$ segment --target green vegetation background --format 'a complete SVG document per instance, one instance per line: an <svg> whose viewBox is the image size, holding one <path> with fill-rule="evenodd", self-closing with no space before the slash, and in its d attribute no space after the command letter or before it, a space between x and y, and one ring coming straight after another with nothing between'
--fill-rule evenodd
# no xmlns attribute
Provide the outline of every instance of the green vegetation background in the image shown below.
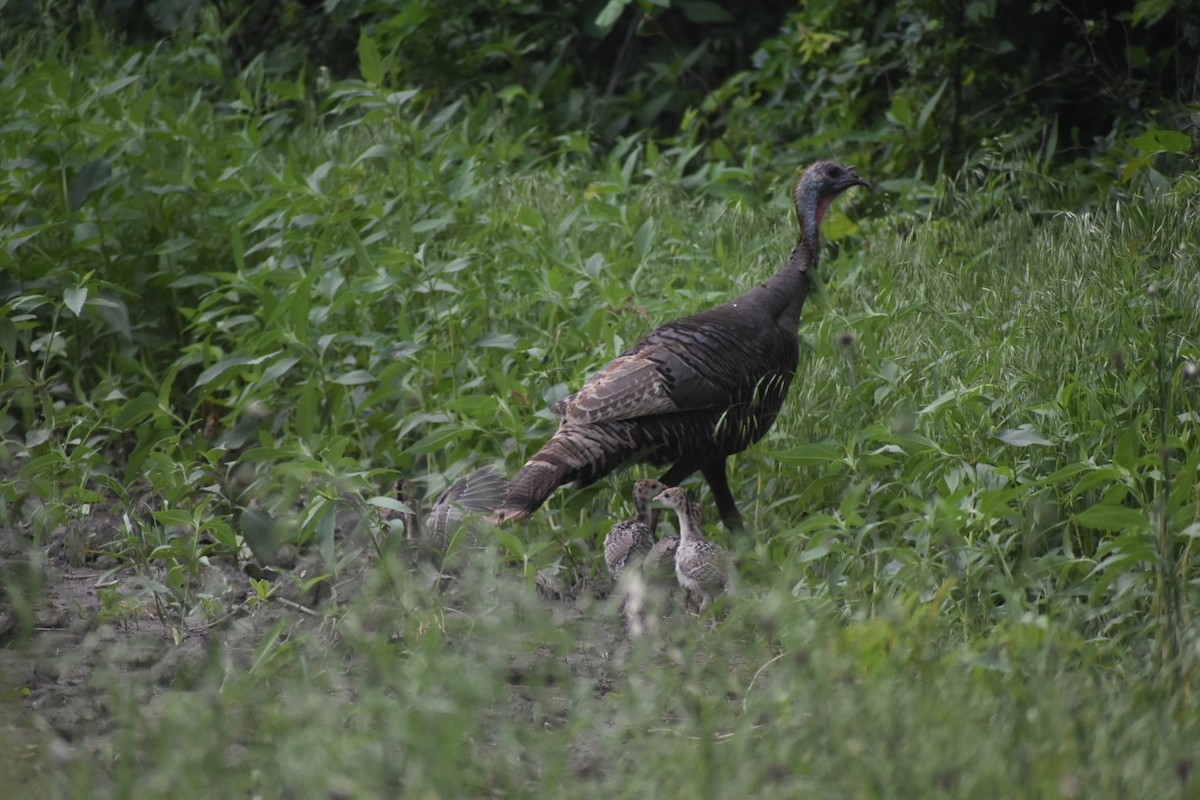
<svg viewBox="0 0 1200 800"><path fill-rule="evenodd" d="M73 609L89 631L151 627L175 646L203 640L203 655L180 674L134 691L113 677L98 708L55 727L32 702L35 678L5 679L8 752L0 773L40 796L256 794L262 796L660 795L1196 797L1197 538L1200 534L1200 276L1195 149L1200 12L1189 4L947 1L764 3L751 15L717 2L473 3L113 3L5 3L0 84L0 506L5 523L4 650L36 649L48 577L65 568L94 576L96 606ZM634 643L623 638L612 601L595 599L606 527L626 514L630 471L583 491L562 490L530 524L491 533L443 589L400 555L390 485L404 475L429 496L486 462L512 473L555 427L548 406L652 326L741 292L775 270L795 238L787 190L797 171L817 157L853 162L878 188L844 197L826 223L822 290L804 311L802 368L784 413L766 440L732 461L732 483L753 532L739 539L709 530L738 554L739 589L716 628L677 614ZM574 598L548 601L533 590L540 569Z"/></svg>

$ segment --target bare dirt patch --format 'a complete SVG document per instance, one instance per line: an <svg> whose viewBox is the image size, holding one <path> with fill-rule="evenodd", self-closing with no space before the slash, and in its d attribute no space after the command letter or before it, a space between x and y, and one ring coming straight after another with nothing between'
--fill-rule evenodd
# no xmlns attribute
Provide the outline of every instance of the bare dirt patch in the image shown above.
<svg viewBox="0 0 1200 800"><path fill-rule="evenodd" d="M337 613L329 615L330 593L343 607L371 581L363 579L375 563L369 547L357 548L361 530L343 527L338 546L362 553L333 586L321 585L304 595L294 591L314 564L301 555L277 584L279 592L265 603L255 604L249 577L230 563L208 565L201 582L206 603L187 620L163 618L145 590L145 577L106 547L122 524L116 507L100 505L85 518L54 532L48 543L35 543L28 530L14 527L0 529L0 567L4 579L0 610L0 697L3 701L0 741L13 744L26 770L44 770L47 764L113 756L115 739L129 722L128 708L136 708L141 722L152 722L166 694L211 685L213 671L249 669L268 636L286 637L306 632L335 641ZM545 646L508 654L508 715L540 726L565 724L571 685L603 698L623 668L629 639L607 581L581 583L548 573L537 580L536 599L559 627L575 632L566 651ZM449 610L467 607L478 597L479 580L444 574L422 563L409 574ZM360 611L379 620L379 636L395 635L397 612L383 599L361 597Z"/></svg>
<svg viewBox="0 0 1200 800"><path fill-rule="evenodd" d="M312 625L313 618L293 608L272 602L250 612L247 603L249 580L231 565L213 563L204 578L206 596L219 598L219 612L209 620L214 603L185 621L162 619L145 589L143 576L104 552L120 521L112 505L93 506L88 516L54 531L48 543L38 546L28 531L13 527L0 528L0 573L3 579L0 601L0 696L4 705L0 739L20 744L31 761L47 746L60 759L99 752L120 723L114 707L129 704L152 710L158 695L167 688L184 688L214 657L246 661L267 630L282 621Z"/></svg>

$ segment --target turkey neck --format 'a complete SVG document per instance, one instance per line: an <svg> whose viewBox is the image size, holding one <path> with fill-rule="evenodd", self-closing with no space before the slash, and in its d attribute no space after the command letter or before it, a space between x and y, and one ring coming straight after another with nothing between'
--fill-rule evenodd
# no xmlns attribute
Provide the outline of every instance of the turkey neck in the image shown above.
<svg viewBox="0 0 1200 800"><path fill-rule="evenodd" d="M687 543L701 541L703 538L698 521L696 519L694 510L689 505L678 510L680 524L679 537L679 545L682 546Z"/></svg>
<svg viewBox="0 0 1200 800"><path fill-rule="evenodd" d="M760 286L733 302L735 306L743 302L758 304L764 316L775 321L779 328L794 335L798 329L801 311L811 288L811 272L816 269L819 253L819 235L816 230L809 231L802 229L802 234L784 266L775 274Z"/></svg>

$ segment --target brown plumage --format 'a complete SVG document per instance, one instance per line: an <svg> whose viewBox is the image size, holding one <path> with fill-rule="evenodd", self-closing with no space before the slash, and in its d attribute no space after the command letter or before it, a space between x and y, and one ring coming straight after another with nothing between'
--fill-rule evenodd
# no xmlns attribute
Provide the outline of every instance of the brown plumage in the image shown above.
<svg viewBox="0 0 1200 800"><path fill-rule="evenodd" d="M402 500L414 510L405 520L408 539L417 541L423 548L436 555L446 555L453 540L462 530L471 535L468 514L487 514L493 512L502 502L509 482L492 466L475 470L454 482L433 505L427 515L422 515L419 503L412 495L412 481L402 481L397 484Z"/></svg>
<svg viewBox="0 0 1200 800"><path fill-rule="evenodd" d="M799 357L798 326L801 309L810 290L810 275L819 261L819 226L833 200L850 187L869 185L851 169L830 161L813 164L797 181L793 198L801 237L784 267L766 282L734 300L658 328L596 373L579 391L553 406L560 419L560 429L515 476L495 517L500 522L528 518L558 486L574 480L583 486L632 461L672 465L661 481L672 487L699 469L710 486L722 521L731 529L741 528L741 516L728 486L725 459L759 440L775 421L793 378Z"/></svg>
<svg viewBox="0 0 1200 800"><path fill-rule="evenodd" d="M678 514L680 531L679 541L675 554L675 570L679 583L689 592L700 599L699 611L703 612L715 597L727 591L732 571L732 564L728 553L718 545L705 539L702 531L699 507L690 502L683 490L676 487L662 493L656 499L674 509Z"/></svg>
<svg viewBox="0 0 1200 800"><path fill-rule="evenodd" d="M657 521L657 515L649 508L653 499L668 487L655 479L642 479L635 484L633 494L636 513L633 518L614 524L605 539L604 546L605 561L614 580L618 580L623 570L631 564L638 565L654 545L654 527Z"/></svg>

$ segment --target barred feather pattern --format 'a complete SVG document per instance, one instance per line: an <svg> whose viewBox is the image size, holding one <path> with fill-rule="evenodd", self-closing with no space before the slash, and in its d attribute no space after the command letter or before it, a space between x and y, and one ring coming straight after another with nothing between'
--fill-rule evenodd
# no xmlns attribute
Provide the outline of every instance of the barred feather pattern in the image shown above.
<svg viewBox="0 0 1200 800"><path fill-rule="evenodd" d="M492 513L502 502L508 487L508 481L493 467L489 466L474 471L462 477L449 487L434 504L420 523L419 538L424 546L436 553L446 555L453 540L461 531L469 535L473 534L470 515L480 515Z"/></svg>
<svg viewBox="0 0 1200 800"><path fill-rule="evenodd" d="M574 480L582 487L630 463L640 462L658 465L706 461L738 453L762 437L778 416L798 363L799 349L797 334L753 337L752 331L742 330L734 308L718 307L698 316L673 323L652 333L623 356L651 359L658 364L656 383L674 403L675 411L608 420L581 401L579 411L569 407L572 399L586 400L588 387L560 404L564 423L548 443L514 476L500 512L500 521L521 520L532 514L556 488ZM731 324L721 323L726 316Z"/></svg>
<svg viewBox="0 0 1200 800"><path fill-rule="evenodd" d="M619 580L621 574L629 564L640 562L654 545L654 530L658 516L652 512L650 506L654 498L668 487L656 480L644 479L636 482L633 493L635 508L635 517L616 523L605 537L604 552L606 564L614 580Z"/></svg>
<svg viewBox="0 0 1200 800"><path fill-rule="evenodd" d="M798 327L801 310L811 288L810 274L818 264L820 223L832 200L851 186L867 184L851 169L829 162L818 162L797 181L794 198L802 236L782 269L760 286L733 300L658 328L592 376L579 391L556 403L553 409L560 419L559 431L516 474L494 519L499 522L525 519L538 509L557 487L573 481L584 486L633 461L672 466L662 480L672 486L699 469L711 487L721 517L728 527L739 528L742 520L730 492L724 466L726 458L759 440L776 420L795 374L799 353Z"/></svg>
<svg viewBox="0 0 1200 800"><path fill-rule="evenodd" d="M680 529L679 543L675 552L675 571L680 585L700 599L699 611L703 612L714 599L728 590L733 567L729 554L716 543L706 540L703 534L699 507L690 502L683 490L677 487L668 489L656 498L676 511L679 519Z"/></svg>

